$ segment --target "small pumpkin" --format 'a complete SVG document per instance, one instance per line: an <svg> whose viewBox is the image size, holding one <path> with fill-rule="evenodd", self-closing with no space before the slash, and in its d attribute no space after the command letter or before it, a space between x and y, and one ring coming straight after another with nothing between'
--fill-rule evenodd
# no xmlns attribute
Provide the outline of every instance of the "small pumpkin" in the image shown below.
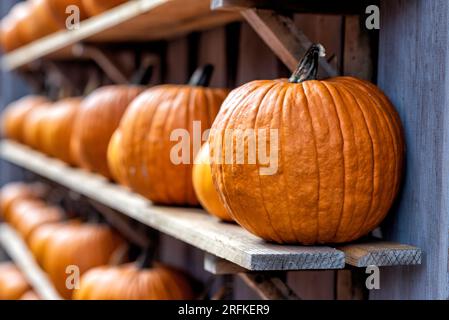
<svg viewBox="0 0 449 320"><path fill-rule="evenodd" d="M202 206L211 214L225 221L233 221L232 217L222 203L213 183L211 172L209 157L209 147L208 143L205 143L196 157L193 169L193 185L197 196Z"/></svg>
<svg viewBox="0 0 449 320"><path fill-rule="evenodd" d="M4 52L9 52L19 48L30 41L31 41L31 36L24 32L20 29L20 24L24 23L29 16L30 12L29 6L30 8L29 2L20 2L13 6L9 14L2 19L1 24L0 42Z"/></svg>
<svg viewBox="0 0 449 320"><path fill-rule="evenodd" d="M349 242L369 233L384 219L399 189L404 157L404 143L400 119L391 102L375 85L353 77L339 77L317 81L318 56L324 51L321 45L313 45L291 79L253 81L234 90L225 101L211 131L210 140L212 177L223 202L235 220L246 229L265 240L281 243L301 243L305 244ZM271 163L241 164L228 164L226 159L247 156L249 151L259 154L260 145L269 146L274 155ZM255 140L262 139L254 150L245 142L243 150L226 148L226 134L237 140L239 130L254 130ZM272 138L270 132L278 132Z"/></svg>
<svg viewBox="0 0 449 320"><path fill-rule="evenodd" d="M43 257L43 268L48 274L61 296L66 299L71 299L73 289L68 289L66 285L66 280L67 276L66 271L67 267L73 265L78 267L81 275L88 270L95 267L108 264L116 250L124 243L122 239L106 225L87 223L89 224L71 225L57 229L48 239L45 245Z"/></svg>
<svg viewBox="0 0 449 320"><path fill-rule="evenodd" d="M108 160L108 166L111 173L112 178L123 185L127 185L125 172L123 170L121 143L122 136L120 130L116 130L113 135L110 141L108 148L107 156Z"/></svg>
<svg viewBox="0 0 449 320"><path fill-rule="evenodd" d="M19 300L25 293L31 289L31 288L26 279L19 269L15 265L11 263L2 263L0 266L0 300Z"/></svg>
<svg viewBox="0 0 449 320"><path fill-rule="evenodd" d="M59 25L65 28L67 19L71 13L66 13L68 6L76 6L79 10L80 20L84 20L87 16L83 4L83 0L45 0L49 10Z"/></svg>
<svg viewBox="0 0 449 320"><path fill-rule="evenodd" d="M50 223L41 226L32 232L28 238L27 242L30 249L35 259L42 268L45 260L45 256L47 244L54 233L64 227L68 225L68 223Z"/></svg>
<svg viewBox="0 0 449 320"><path fill-rule="evenodd" d="M33 199L36 200L43 196L46 192L44 187L40 184L30 185L20 182L16 182L14 183L10 183L2 187L0 191L0 206L1 212L0 216L6 221L9 219L11 208L16 202L20 201Z"/></svg>
<svg viewBox="0 0 449 320"><path fill-rule="evenodd" d="M29 38L28 41L34 41L42 38L58 31L62 28L58 23L51 13L46 0L29 0L30 6L30 14L29 18L23 20L23 23L20 23L19 27L21 32L28 35Z"/></svg>
<svg viewBox="0 0 449 320"><path fill-rule="evenodd" d="M81 105L76 119L72 137L72 148L74 155L80 166L88 170L102 174L106 177L111 178L111 174L108 167L107 160L107 151L110 140L120 121L124 113L131 101L143 91L143 87L137 86L132 86L119 85L115 86L109 86L98 89L88 96Z"/></svg>
<svg viewBox="0 0 449 320"><path fill-rule="evenodd" d="M45 125L45 121L47 110L48 112L52 105L50 102L45 104L41 104L36 106L29 112L24 120L22 134L24 143L30 147L38 150L43 151L43 143L42 145L43 137L43 129Z"/></svg>
<svg viewBox="0 0 449 320"><path fill-rule="evenodd" d="M90 17L94 16L99 15L112 8L128 1L129 0L83 0L83 4L85 9L87 13Z"/></svg>
<svg viewBox="0 0 449 320"><path fill-rule="evenodd" d="M40 227L46 224L58 222L64 218L64 213L61 208L47 205L41 201L26 200L17 202L11 207L11 214L8 221L27 242L33 232Z"/></svg>
<svg viewBox="0 0 449 320"><path fill-rule="evenodd" d="M123 118L119 128L122 136L122 161L128 185L131 189L141 194L156 203L178 205L199 205L192 184L192 172L193 160L198 150L194 149L194 138L201 145L201 140L206 130L210 128L221 105L227 94L227 90L206 88L212 73L212 67L208 66L195 74L189 85L161 85L147 90L134 100ZM174 141L180 137L182 141Z"/></svg>
<svg viewBox="0 0 449 320"><path fill-rule="evenodd" d="M92 269L82 276L79 290L75 290L73 300L189 300L194 298L194 296L190 281L183 273L173 268L160 264L156 264L150 268L143 268L135 263L118 266L105 266Z"/></svg>
<svg viewBox="0 0 449 320"><path fill-rule="evenodd" d="M70 164L74 164L75 162L70 145L76 116L79 110L82 99L80 98L67 98L55 103L45 114L42 125L42 149L48 154Z"/></svg>
<svg viewBox="0 0 449 320"><path fill-rule="evenodd" d="M45 97L37 96L26 96L8 105L2 113L2 134L8 138L20 142L24 142L23 136L24 126L25 120L27 116L35 107L49 102Z"/></svg>

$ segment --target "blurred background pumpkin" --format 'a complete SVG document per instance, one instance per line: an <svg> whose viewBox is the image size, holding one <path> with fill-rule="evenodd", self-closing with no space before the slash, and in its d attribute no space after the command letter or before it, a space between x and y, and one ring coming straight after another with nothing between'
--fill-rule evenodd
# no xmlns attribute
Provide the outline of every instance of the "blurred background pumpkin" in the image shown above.
<svg viewBox="0 0 449 320"><path fill-rule="evenodd" d="M128 1L129 0L83 0L83 4L85 9L87 13L90 17L98 15L114 7L124 3Z"/></svg>
<svg viewBox="0 0 449 320"><path fill-rule="evenodd" d="M0 263L0 300L18 300L25 295L31 288L26 279L20 271L14 264L10 263Z"/></svg>

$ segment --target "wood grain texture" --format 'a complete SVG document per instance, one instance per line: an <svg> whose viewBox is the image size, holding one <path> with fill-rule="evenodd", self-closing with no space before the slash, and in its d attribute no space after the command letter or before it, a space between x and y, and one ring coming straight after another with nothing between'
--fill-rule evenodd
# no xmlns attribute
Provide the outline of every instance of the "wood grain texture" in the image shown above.
<svg viewBox="0 0 449 320"><path fill-rule="evenodd" d="M412 246L387 242L373 242L371 243L363 243L351 244L339 247L338 248L345 253L346 263L355 267L380 266L411 265L417 265L421 264L422 257L422 253L419 248Z"/></svg>
<svg viewBox="0 0 449 320"><path fill-rule="evenodd" d="M103 14L83 21L79 29L71 31L63 30L18 49L4 56L2 60L2 67L8 70L17 68L42 57L62 51L81 41L100 42L144 41L164 39L186 34L195 30L204 30L242 19L238 13L228 12L211 12L209 0L137 0L130 1Z"/></svg>
<svg viewBox="0 0 449 320"><path fill-rule="evenodd" d="M379 64L379 84L395 105L403 122L407 147L406 172L403 189L397 205L383 225L383 232L387 240L403 242L420 247L424 252L422 265L414 267L392 268L381 272L381 290L371 291L371 299L449 299L448 280L449 179L449 90L449 2L445 0L388 0L381 3L381 18Z"/></svg>
<svg viewBox="0 0 449 320"><path fill-rule="evenodd" d="M134 194L122 187L111 183L103 177L70 167L58 160L49 158L44 155L16 143L3 141L0 147L0 157L58 183L127 215L149 226L205 251L230 261L242 267L252 271L291 270L327 269L344 268L344 253L334 248L322 246L317 247L289 246L270 244L252 235L237 225L220 222L198 209L179 208L154 206L149 201L138 195Z"/></svg>
<svg viewBox="0 0 449 320"><path fill-rule="evenodd" d="M222 259L210 254L205 254L204 259L204 270L212 274L217 275L221 275L236 274L249 271L235 264L224 259Z"/></svg>
<svg viewBox="0 0 449 320"><path fill-rule="evenodd" d="M32 255L29 251L26 245L19 235L12 228L6 224L0 224L0 244L5 250L9 256L19 268L38 295L43 299L48 300L61 300L60 296L45 273L40 268L35 261Z"/></svg>

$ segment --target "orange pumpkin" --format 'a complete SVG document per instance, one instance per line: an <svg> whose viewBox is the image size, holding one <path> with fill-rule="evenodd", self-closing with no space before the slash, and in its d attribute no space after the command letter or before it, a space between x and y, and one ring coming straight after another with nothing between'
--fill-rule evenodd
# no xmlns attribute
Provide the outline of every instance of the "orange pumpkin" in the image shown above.
<svg viewBox="0 0 449 320"><path fill-rule="evenodd" d="M83 0L83 4L86 11L89 16L95 16L100 14L114 7L124 3L128 1L126 0Z"/></svg>
<svg viewBox="0 0 449 320"><path fill-rule="evenodd" d="M2 187L0 191L0 205L1 213L0 215L6 222L11 214L10 212L12 207L16 202L20 201L33 199L36 200L41 197L42 197L45 192L45 188L40 185L29 185L19 182L14 183L10 183Z"/></svg>
<svg viewBox="0 0 449 320"><path fill-rule="evenodd" d="M80 15L80 20L84 20L87 16L83 4L83 0L46 0L46 3L53 17L58 23L61 27L66 27L66 23L67 19L71 13L66 13L68 6L74 6L78 7Z"/></svg>
<svg viewBox="0 0 449 320"><path fill-rule="evenodd" d="M122 149L121 142L122 137L120 130L116 130L113 135L110 141L107 154L108 162L109 169L114 180L124 185L127 185L125 173L123 171L122 154L121 147Z"/></svg>
<svg viewBox="0 0 449 320"><path fill-rule="evenodd" d="M54 233L58 230L69 225L68 223L52 223L46 224L41 226L32 232L29 237L27 242L31 252L38 263L42 268L44 263L47 244Z"/></svg>
<svg viewBox="0 0 449 320"><path fill-rule="evenodd" d="M29 2L19 2L13 7L8 15L2 19L1 23L1 27L2 31L0 34L0 42L4 52L8 52L12 51L18 48L31 41L31 35L26 33L21 30L20 25L26 21L29 16L30 12L30 7Z"/></svg>
<svg viewBox="0 0 449 320"><path fill-rule="evenodd" d="M70 164L74 164L75 163L70 146L73 129L77 113L79 110L82 99L80 98L67 98L55 103L45 114L42 125L42 147L45 152L50 155L60 159Z"/></svg>
<svg viewBox="0 0 449 320"><path fill-rule="evenodd" d="M19 26L20 32L28 35L28 41L34 41L44 37L60 30L61 27L51 13L46 0L29 0L30 12L30 16L24 20Z"/></svg>
<svg viewBox="0 0 449 320"><path fill-rule="evenodd" d="M208 143L205 143L196 158L193 168L193 185L197 196L202 206L211 214L225 221L233 221L233 220L229 213L223 205L213 183L210 166L209 155L209 147Z"/></svg>
<svg viewBox="0 0 449 320"><path fill-rule="evenodd" d="M34 107L27 115L24 121L23 126L23 130L22 132L24 143L33 148L42 151L43 147L42 140L43 142L43 129L45 125L45 120L47 112L51 109L52 104L46 103Z"/></svg>
<svg viewBox="0 0 449 320"><path fill-rule="evenodd" d="M25 294L20 297L20 300L31 300L29 301L36 300L41 300L39 296L32 290L30 290L25 293Z"/></svg>
<svg viewBox="0 0 449 320"><path fill-rule="evenodd" d="M194 298L193 292L188 278L182 273L172 268L158 264L151 268L140 268L136 263L113 267L101 267L90 270L81 278L80 289L74 292L74 300L189 300Z"/></svg>
<svg viewBox="0 0 449 320"><path fill-rule="evenodd" d="M70 225L56 230L50 237L45 244L45 251L43 257L43 267L47 272L55 287L63 298L69 299L72 295L72 289L67 288L66 283L67 276L66 272L67 266L77 266L81 274L92 268L108 264L115 251L123 244L123 240L106 225L88 224L82 224L78 225Z"/></svg>
<svg viewBox="0 0 449 320"><path fill-rule="evenodd" d="M199 205L192 184L192 172L193 160L199 150L194 150L194 138L201 147L201 140L205 131L209 129L227 93L225 89L213 89L195 85L162 85L147 90L133 102L123 118L119 129L122 135L122 161L127 182L130 188L157 203L177 205Z"/></svg>
<svg viewBox="0 0 449 320"><path fill-rule="evenodd" d="M264 239L281 243L340 243L354 240L369 233L384 219L399 189L404 157L404 143L400 120L393 106L384 94L373 84L351 77L338 77L319 81L315 80L319 56L322 52L322 46L313 45L291 79L254 81L234 90L226 100L213 126L209 140L211 151L213 179L223 202L237 222L252 233ZM246 142L243 148L225 148L229 137L240 140L239 131L248 129L253 131L259 147L253 148ZM226 159L247 156L251 152L257 155L261 145L270 147L272 158L268 152L269 162L259 158L257 163L231 164Z"/></svg>
<svg viewBox="0 0 449 320"><path fill-rule="evenodd" d="M74 155L80 166L88 170L99 173L109 178L111 177L107 162L107 151L110 140L130 102L142 92L143 88L138 86L122 86L110 86L101 88L95 91L86 98L82 103L75 122L74 131L72 137L72 148Z"/></svg>
<svg viewBox="0 0 449 320"><path fill-rule="evenodd" d="M11 208L11 213L8 221L27 242L33 232L38 228L46 224L58 222L62 220L64 216L63 212L60 208L46 205L45 202L33 200L24 200L15 203Z"/></svg>
<svg viewBox="0 0 449 320"><path fill-rule="evenodd" d="M21 142L23 142L24 123L27 116L35 107L44 104L48 102L46 98L39 96L26 96L12 103L6 107L2 114L2 132L7 138L15 140Z"/></svg>
<svg viewBox="0 0 449 320"><path fill-rule="evenodd" d="M20 271L14 264L10 263L2 263L0 266L0 300L19 300L25 293L31 289L27 281L23 275Z"/></svg>

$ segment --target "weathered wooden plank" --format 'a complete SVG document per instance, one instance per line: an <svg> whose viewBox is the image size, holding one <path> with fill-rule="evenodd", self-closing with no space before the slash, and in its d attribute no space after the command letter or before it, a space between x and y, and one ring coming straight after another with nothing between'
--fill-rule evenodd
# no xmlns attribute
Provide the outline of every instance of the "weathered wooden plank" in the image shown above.
<svg viewBox="0 0 449 320"><path fill-rule="evenodd" d="M231 262L213 255L209 254L205 254L204 259L204 270L215 275L221 275L236 274L244 272L248 272L248 270L237 265Z"/></svg>
<svg viewBox="0 0 449 320"><path fill-rule="evenodd" d="M280 14L272 10L254 9L249 9L241 12L243 16L250 25L286 66L292 71L296 69L299 61L303 56L312 43L302 31L297 28L292 18ZM326 59L322 57L320 61L319 75L324 78L335 76L339 73L328 63Z"/></svg>
<svg viewBox="0 0 449 320"><path fill-rule="evenodd" d="M389 0L381 2L381 20L379 54L378 85L384 90L395 106L403 122L405 138L407 142L406 168L404 185L396 206L383 225L382 231L385 239L418 246L425 252L422 265L417 267L392 268L381 272L381 290L373 290L370 294L371 298L388 299L449 299L448 271L449 189L449 97L448 93L449 81L449 2L445 0Z"/></svg>
<svg viewBox="0 0 449 320"><path fill-rule="evenodd" d="M212 0L212 9L217 10L243 10L249 8L269 9L272 10L303 13L328 14L356 14L364 12L367 5L377 3L377 1L353 0L338 1L332 0L250 0Z"/></svg>
<svg viewBox="0 0 449 320"><path fill-rule="evenodd" d="M49 300L61 300L60 296L45 273L40 268L35 261L21 237L10 227L6 224L0 224L0 244L25 276L33 288L42 299Z"/></svg>
<svg viewBox="0 0 449 320"><path fill-rule="evenodd" d="M333 248L321 246L317 247L289 246L270 244L252 235L245 230L234 224L222 223L198 209L163 207L155 206L141 196L135 194L120 186L111 183L103 177L70 167L58 160L50 158L26 147L13 142L3 141L0 146L0 156L7 160L63 185L131 217L147 225L205 251L232 262L251 271L292 270L327 269L344 268L344 253Z"/></svg>
<svg viewBox="0 0 449 320"><path fill-rule="evenodd" d="M345 245L346 246L337 247L344 252L346 257L346 263L350 265L358 267L377 266L414 265L421 265L422 255L421 249L413 246L388 242L380 242L361 243Z"/></svg>
<svg viewBox="0 0 449 320"><path fill-rule="evenodd" d="M196 30L203 30L241 19L239 13L227 12L211 12L209 0L138 0L130 1L103 14L83 21L79 29L69 31L63 30L18 49L4 56L2 60L3 69L12 70L45 56L59 52L83 40L97 42L149 41L169 38Z"/></svg>

